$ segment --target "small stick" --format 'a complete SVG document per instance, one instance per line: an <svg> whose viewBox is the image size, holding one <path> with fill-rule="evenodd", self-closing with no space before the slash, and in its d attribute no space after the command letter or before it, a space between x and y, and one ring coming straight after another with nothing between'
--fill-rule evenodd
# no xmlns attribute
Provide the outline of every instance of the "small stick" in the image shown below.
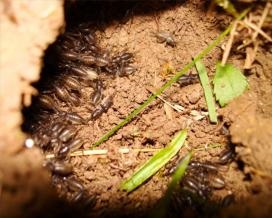
<svg viewBox="0 0 272 218"><path fill-rule="evenodd" d="M271 3L269 2L268 1L263 12L260 21L259 19L258 28L261 29L264 22L268 14L268 12L271 6ZM253 35L252 40L255 41L255 40L258 35L258 31L255 31Z"/></svg>
<svg viewBox="0 0 272 218"><path fill-rule="evenodd" d="M71 157L76 156L82 156L99 155L107 155L108 151L107 149L94 149L96 150L91 149L88 149L84 150L79 150L74 152L70 154ZM141 149L134 149L124 148L120 148L119 147L118 152L122 154L126 154L130 152L130 151L139 152L152 152L160 150L158 149L149 148ZM54 158L56 156L53 154L48 154L47 156L46 154L46 159Z"/></svg>
<svg viewBox="0 0 272 218"><path fill-rule="evenodd" d="M193 149L195 151L201 151L206 150L204 151L211 149L221 147L224 145L218 143L214 143L212 144L206 144L203 146Z"/></svg>
<svg viewBox="0 0 272 218"><path fill-rule="evenodd" d="M267 3L261 17L257 26L260 30L261 29L264 22L268 14L268 12L271 6L271 4L272 3L268 2ZM254 34L253 35L251 40L246 43L242 45L238 46L237 50L239 50L249 45L255 41L259 33L259 32L255 30Z"/></svg>
<svg viewBox="0 0 272 218"><path fill-rule="evenodd" d="M223 56L222 61L222 65L225 65L227 61L228 57L229 56L232 45L234 38L235 33L237 26L237 21L235 21L231 30L229 39L226 45L226 46Z"/></svg>
<svg viewBox="0 0 272 218"><path fill-rule="evenodd" d="M181 105L175 105L177 104L173 105L169 102L164 99L164 98L159 95L156 97L158 98L166 104L175 110L179 112L185 111L184 110L184 106L183 108ZM146 88L147 90L153 94L155 93L150 90L151 89Z"/></svg>
<svg viewBox="0 0 272 218"><path fill-rule="evenodd" d="M261 29L254 24L246 20L243 22L249 27L256 31L266 39L270 42L272 42L272 38L268 35Z"/></svg>

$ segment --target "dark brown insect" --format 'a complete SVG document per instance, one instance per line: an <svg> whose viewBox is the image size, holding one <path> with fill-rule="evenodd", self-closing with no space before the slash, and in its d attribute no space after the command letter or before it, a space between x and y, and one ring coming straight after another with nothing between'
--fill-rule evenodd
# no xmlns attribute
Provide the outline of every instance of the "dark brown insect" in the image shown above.
<svg viewBox="0 0 272 218"><path fill-rule="evenodd" d="M62 57L68 60L74 61L79 60L78 58L78 54L73 52L69 52L65 51L67 52L62 51L61 53Z"/></svg>
<svg viewBox="0 0 272 218"><path fill-rule="evenodd" d="M97 62L97 58L91 55L81 55L79 56L78 56L77 60L83 63L88 66L92 65L97 64L98 60Z"/></svg>
<svg viewBox="0 0 272 218"><path fill-rule="evenodd" d="M57 138L62 131L66 128L66 125L64 123L60 122L55 122L57 123L53 123L51 127L51 133L52 131L51 135L53 138Z"/></svg>
<svg viewBox="0 0 272 218"><path fill-rule="evenodd" d="M67 176L71 174L72 174L73 170L73 169L72 165L69 164L64 162L58 161L52 162L54 161L46 161L44 164L44 166L48 168L53 174L56 174L60 176Z"/></svg>
<svg viewBox="0 0 272 218"><path fill-rule="evenodd" d="M209 179L209 183L212 188L219 189L223 189L225 186L225 182L223 178L221 176L217 175L218 176L211 176Z"/></svg>
<svg viewBox="0 0 272 218"><path fill-rule="evenodd" d="M69 98L67 100L73 105L77 107L79 106L81 102L80 99L80 93L78 92L79 93L72 92L68 94L70 95L66 96Z"/></svg>
<svg viewBox="0 0 272 218"><path fill-rule="evenodd" d="M56 112L60 111L59 107L56 105L54 101L50 96L46 95L40 95L39 98L39 102L41 107L48 110L52 110Z"/></svg>
<svg viewBox="0 0 272 218"><path fill-rule="evenodd" d="M96 57L95 62L96 65L100 67L102 67L106 66L110 64L110 61L108 57L101 56L97 56L99 57Z"/></svg>
<svg viewBox="0 0 272 218"><path fill-rule="evenodd" d="M116 64L126 63L130 63L133 57L133 54L128 52L124 52L120 54L115 56L112 58L112 62Z"/></svg>
<svg viewBox="0 0 272 218"><path fill-rule="evenodd" d="M84 141L80 139L74 139L70 141L67 145L69 147L71 152L78 150L84 143Z"/></svg>
<svg viewBox="0 0 272 218"><path fill-rule="evenodd" d="M57 151L55 155L57 159L65 159L68 155L70 152L70 147L66 145L62 144L60 146L59 144Z"/></svg>
<svg viewBox="0 0 272 218"><path fill-rule="evenodd" d="M113 102L113 96L108 96L104 98L101 102L99 106L93 111L90 119L94 120L95 119L96 119L109 109Z"/></svg>
<svg viewBox="0 0 272 218"><path fill-rule="evenodd" d="M68 99L69 94L66 88L65 87L61 87L61 86L57 84L54 86L55 92L55 94L57 98L64 102L66 102Z"/></svg>
<svg viewBox="0 0 272 218"><path fill-rule="evenodd" d="M38 133L33 136L33 137L35 144L39 146L39 147L44 149L48 148L48 145L49 147L51 141L51 137L44 133Z"/></svg>
<svg viewBox="0 0 272 218"><path fill-rule="evenodd" d="M71 139L76 135L76 131L73 129L69 128L65 128L59 135L58 137L60 141L65 142L69 141Z"/></svg>
<svg viewBox="0 0 272 218"><path fill-rule="evenodd" d="M188 74L181 76L177 82L179 83L181 87L186 86L200 82L199 81L199 79L197 74Z"/></svg>
<svg viewBox="0 0 272 218"><path fill-rule="evenodd" d="M229 163L234 159L235 155L234 151L232 150L234 149L227 149L225 150L224 150L220 153L218 163L223 165Z"/></svg>
<svg viewBox="0 0 272 218"><path fill-rule="evenodd" d="M228 194L230 195L226 195L222 200L221 203L221 207L227 207L233 203L235 202L235 196L232 194Z"/></svg>
<svg viewBox="0 0 272 218"><path fill-rule="evenodd" d="M93 94L91 96L91 100L94 105L96 105L101 101L103 96L102 93L103 88L103 84L101 80L97 80L95 84L95 86Z"/></svg>
<svg viewBox="0 0 272 218"><path fill-rule="evenodd" d="M80 182L75 180L76 179L69 178L64 181L67 183L69 189L74 192L74 193L72 197L71 202L78 202L82 199L84 192L84 187Z"/></svg>
<svg viewBox="0 0 272 218"><path fill-rule="evenodd" d="M65 84L66 88L74 90L80 90L81 88L80 82L75 78L70 76L67 76L63 78L63 80Z"/></svg>
<svg viewBox="0 0 272 218"><path fill-rule="evenodd" d="M87 123L85 119L78 114L74 112L63 112L59 115L62 115L66 121L67 120L69 123L74 124L85 124Z"/></svg>
<svg viewBox="0 0 272 218"><path fill-rule="evenodd" d="M126 76L132 74L136 71L136 68L132 66L128 65L128 66L121 67L119 71L117 71L117 75L120 76Z"/></svg>
<svg viewBox="0 0 272 218"><path fill-rule="evenodd" d="M208 170L217 171L218 169L216 166L210 163L203 163L196 161L191 161L189 165L189 169L191 167L195 168L200 167L206 168Z"/></svg>

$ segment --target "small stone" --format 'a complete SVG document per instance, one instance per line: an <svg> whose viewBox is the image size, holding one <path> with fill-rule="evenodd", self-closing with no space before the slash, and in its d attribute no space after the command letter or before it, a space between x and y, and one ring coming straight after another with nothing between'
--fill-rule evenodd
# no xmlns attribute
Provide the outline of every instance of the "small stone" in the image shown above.
<svg viewBox="0 0 272 218"><path fill-rule="evenodd" d="M201 98L201 94L200 90L195 89L189 94L191 95L187 95L187 97L188 101L192 104L196 104L199 100Z"/></svg>

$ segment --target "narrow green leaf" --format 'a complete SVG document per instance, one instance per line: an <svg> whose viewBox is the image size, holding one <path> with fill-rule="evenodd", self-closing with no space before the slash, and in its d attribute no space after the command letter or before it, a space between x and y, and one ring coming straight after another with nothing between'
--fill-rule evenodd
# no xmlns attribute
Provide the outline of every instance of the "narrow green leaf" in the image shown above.
<svg viewBox="0 0 272 218"><path fill-rule="evenodd" d="M192 157L193 153L191 152L189 152L182 160L177 168L174 173L172 177L172 180L168 187L166 194L167 197L168 193L172 193L173 189L176 187L177 183L181 180L184 175L188 165Z"/></svg>
<svg viewBox="0 0 272 218"><path fill-rule="evenodd" d="M190 161L192 157L193 153L191 152L189 152L181 161L174 173L172 177L172 179L165 194L152 211L149 217L159 218L161 217L165 217L166 212L168 205L169 205L172 194L176 187L178 183L183 177L185 174L185 172Z"/></svg>
<svg viewBox="0 0 272 218"><path fill-rule="evenodd" d="M233 4L228 0L214 0L217 4L218 5L224 9L226 11L232 15L237 18L239 14L237 12Z"/></svg>
<svg viewBox="0 0 272 218"><path fill-rule="evenodd" d="M241 72L240 70L231 64L227 64L223 66L220 62L216 66L216 73L213 81L214 85L214 92L216 96L216 100L218 100L221 107L225 106L227 104L232 100L242 94L248 86L248 84L246 78Z"/></svg>
<svg viewBox="0 0 272 218"><path fill-rule="evenodd" d="M216 110L214 97L212 91L212 89L210 85L208 75L205 67L201 60L199 60L195 62L196 68L198 72L202 87L203 87L205 97L208 109L210 121L213 123L217 123L217 115Z"/></svg>
<svg viewBox="0 0 272 218"><path fill-rule="evenodd" d="M187 135L187 130L183 130L178 133L170 143L166 147L162 149L158 152L150 159L145 163L129 178L121 184L121 189L131 192L153 175L171 159L180 149L183 145Z"/></svg>

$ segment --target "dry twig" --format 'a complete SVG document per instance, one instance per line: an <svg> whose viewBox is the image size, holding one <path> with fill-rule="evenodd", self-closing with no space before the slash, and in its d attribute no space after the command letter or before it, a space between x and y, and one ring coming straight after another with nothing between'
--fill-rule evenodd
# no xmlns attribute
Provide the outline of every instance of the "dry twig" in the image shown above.
<svg viewBox="0 0 272 218"><path fill-rule="evenodd" d="M82 156L99 155L106 155L108 154L108 150L106 149L88 149L84 150L79 150L74 152L70 154L71 157L76 156ZM160 150L158 149L149 148L141 149L134 149L124 148L120 148L119 147L118 152L122 154L126 154L133 151L134 152L152 152ZM44 157L46 157L46 159L54 158L56 156L53 154L48 154Z"/></svg>

